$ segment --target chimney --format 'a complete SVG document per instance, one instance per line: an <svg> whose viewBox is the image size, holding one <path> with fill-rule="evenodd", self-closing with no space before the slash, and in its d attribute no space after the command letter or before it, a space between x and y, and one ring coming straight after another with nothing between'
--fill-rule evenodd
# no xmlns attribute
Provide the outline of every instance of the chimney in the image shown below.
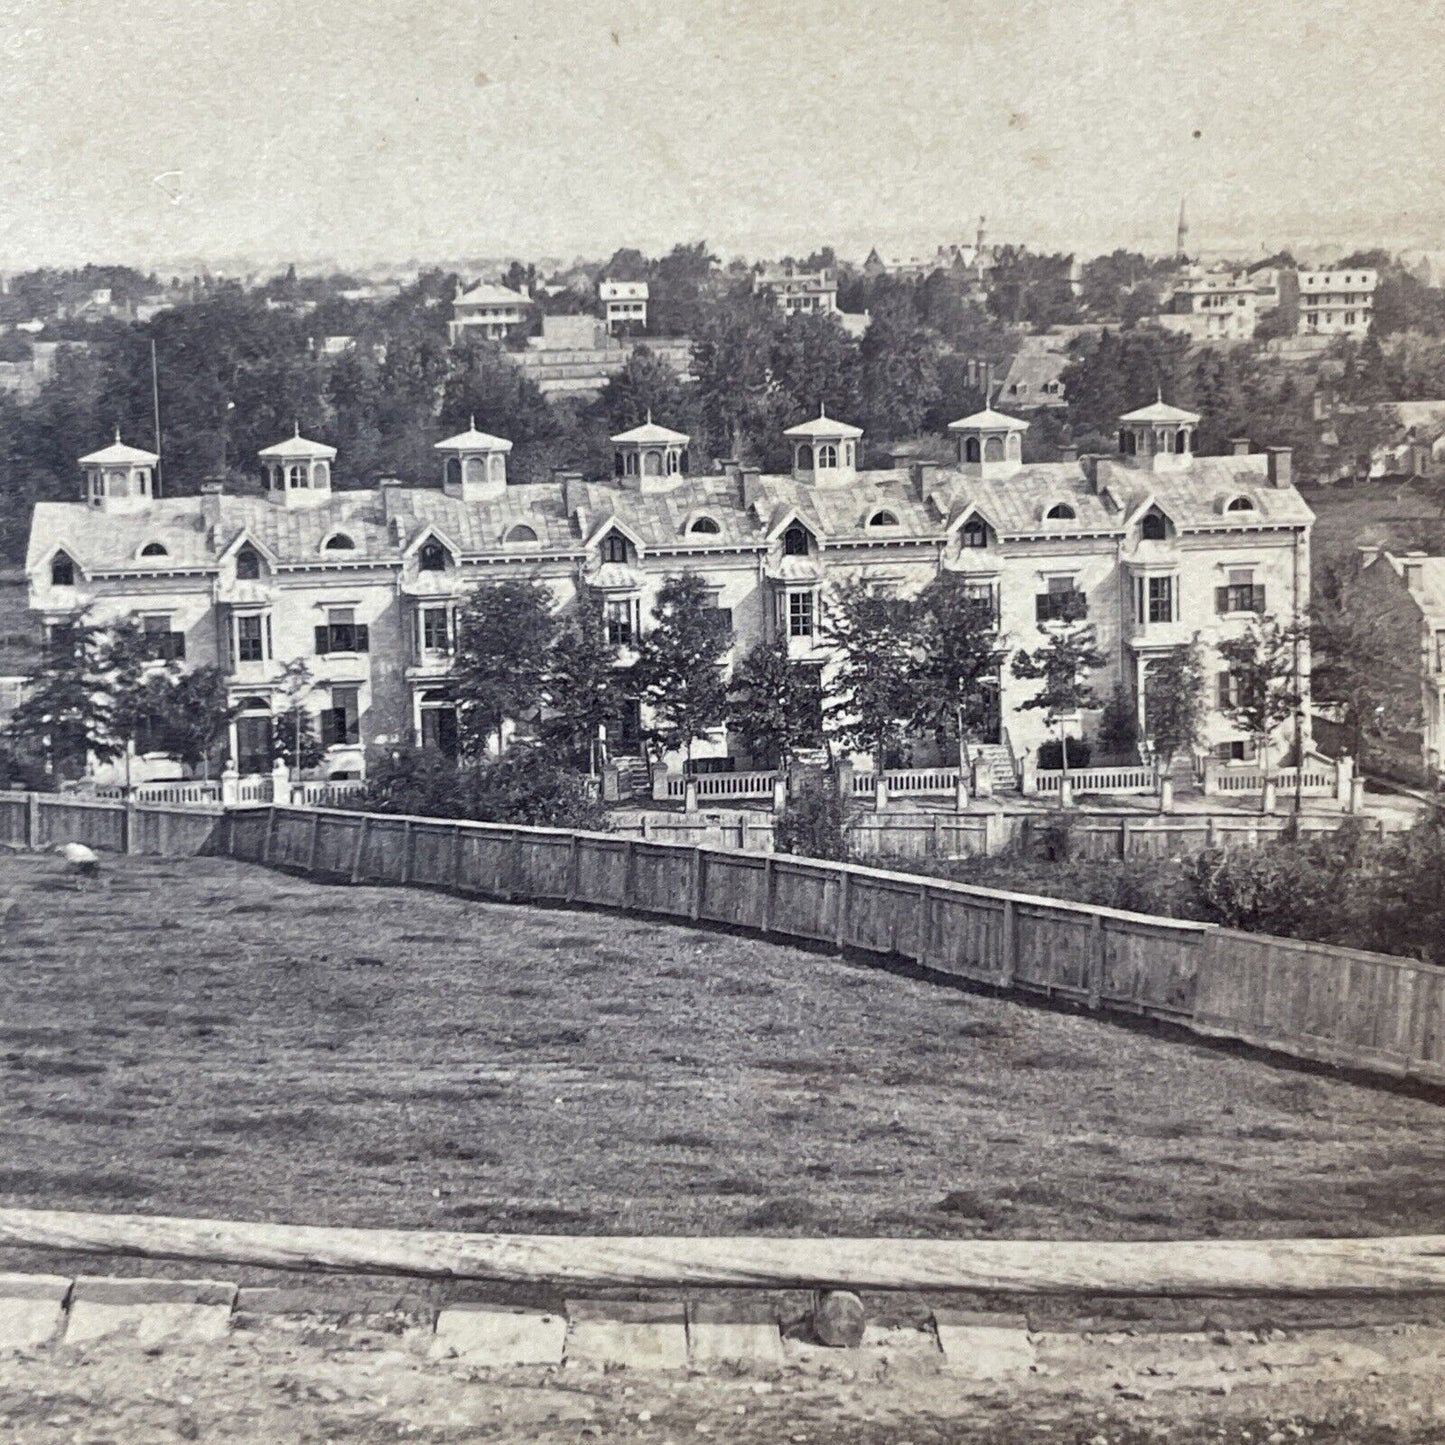
<svg viewBox="0 0 1445 1445"><path fill-rule="evenodd" d="M221 507L224 488L220 480L208 480L199 487L201 516L204 525L208 528L213 528L219 525L221 518Z"/></svg>
<svg viewBox="0 0 1445 1445"><path fill-rule="evenodd" d="M1059 460L1066 464L1076 464L1079 456L1077 446L1073 444L1066 444L1059 447Z"/></svg>
<svg viewBox="0 0 1445 1445"><path fill-rule="evenodd" d="M908 470L913 462L916 452L915 444L904 442L896 442L888 448L889 467L896 470Z"/></svg>
<svg viewBox="0 0 1445 1445"><path fill-rule="evenodd" d="M919 460L912 463L911 472L916 499L925 502L937 480L939 465L936 461Z"/></svg>
<svg viewBox="0 0 1445 1445"><path fill-rule="evenodd" d="M1250 451L1250 440L1246 437L1235 437L1230 439L1231 454L1237 456L1247 455Z"/></svg>
<svg viewBox="0 0 1445 1445"><path fill-rule="evenodd" d="M1362 543L1356 545L1357 570L1362 572L1375 563L1381 555L1383 548L1380 543Z"/></svg>
<svg viewBox="0 0 1445 1445"><path fill-rule="evenodd" d="M586 484L580 470L556 468L553 472L553 480L559 486L564 513L570 518L587 500Z"/></svg>
<svg viewBox="0 0 1445 1445"><path fill-rule="evenodd" d="M1403 577L1408 590L1415 595L1423 591L1423 564L1426 554L1418 552L1410 552L1401 557Z"/></svg>
<svg viewBox="0 0 1445 1445"><path fill-rule="evenodd" d="M751 508L761 495L761 469L756 467L739 467L737 473L741 506L745 510Z"/></svg>
<svg viewBox="0 0 1445 1445"><path fill-rule="evenodd" d="M1288 489L1292 484L1292 447L1268 447L1266 451L1267 455L1267 466L1269 485L1277 489Z"/></svg>
<svg viewBox="0 0 1445 1445"><path fill-rule="evenodd" d="M1097 454L1084 454L1078 458L1078 462L1091 489L1097 494L1103 481L1103 465L1106 459L1102 456Z"/></svg>
<svg viewBox="0 0 1445 1445"><path fill-rule="evenodd" d="M381 503L383 517L389 522L397 521L393 513L393 500L396 489L401 488L404 484L401 479L393 478L380 478L377 484L378 495Z"/></svg>

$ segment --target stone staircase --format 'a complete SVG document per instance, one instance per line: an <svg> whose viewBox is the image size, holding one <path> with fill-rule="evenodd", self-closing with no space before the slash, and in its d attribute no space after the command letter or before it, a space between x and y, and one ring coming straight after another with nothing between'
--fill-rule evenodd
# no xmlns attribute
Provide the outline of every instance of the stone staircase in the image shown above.
<svg viewBox="0 0 1445 1445"><path fill-rule="evenodd" d="M982 744L974 746L975 760L989 772L995 791L1015 791L1018 785L1013 759L1008 747L1003 744Z"/></svg>
<svg viewBox="0 0 1445 1445"><path fill-rule="evenodd" d="M620 758L613 759L618 771L619 793L622 798L650 796L651 786L651 773L646 761L640 757Z"/></svg>

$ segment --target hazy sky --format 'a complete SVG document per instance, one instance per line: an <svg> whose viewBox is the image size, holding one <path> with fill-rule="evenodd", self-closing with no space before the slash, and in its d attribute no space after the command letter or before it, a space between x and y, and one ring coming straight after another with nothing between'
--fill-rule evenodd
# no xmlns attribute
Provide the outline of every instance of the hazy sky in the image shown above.
<svg viewBox="0 0 1445 1445"><path fill-rule="evenodd" d="M1 0L0 265L187 256L363 260L510 254L603 255L622 243L650 250L705 237L718 251L779 254L830 241L860 256L872 242L897 251L969 236L983 211L993 238L1096 251L1120 243L1169 247L1180 195L1187 192L1194 244L1240 246L1346 236L1445 247L1445 0L954 0L496 0L492 4L347 0Z"/></svg>

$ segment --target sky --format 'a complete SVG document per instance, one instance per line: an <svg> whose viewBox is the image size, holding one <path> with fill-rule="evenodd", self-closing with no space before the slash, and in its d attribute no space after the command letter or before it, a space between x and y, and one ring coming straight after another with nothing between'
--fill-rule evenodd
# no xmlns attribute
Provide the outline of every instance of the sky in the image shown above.
<svg viewBox="0 0 1445 1445"><path fill-rule="evenodd" d="M873 245L901 255L972 236L982 214L991 239L1091 254L1118 244L1170 251L1181 196L1187 196L1192 246L1253 254L1290 241L1445 248L1445 0L790 0L452 0L0 0L0 266L247 257L258 263L331 259L344 264L486 256L605 256L624 244L652 253L703 238L722 256L802 254L826 242L859 259Z"/></svg>

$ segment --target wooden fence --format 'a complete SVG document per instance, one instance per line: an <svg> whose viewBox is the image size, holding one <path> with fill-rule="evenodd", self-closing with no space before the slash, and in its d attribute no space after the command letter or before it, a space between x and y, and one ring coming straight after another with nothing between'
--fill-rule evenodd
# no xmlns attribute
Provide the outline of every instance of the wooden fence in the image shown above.
<svg viewBox="0 0 1445 1445"><path fill-rule="evenodd" d="M229 812L220 846L237 859L287 867L331 881L422 885L505 900L587 904L734 927L909 959L936 973L980 984L1072 1000L1088 1008L1158 1018L1209 1035L1236 1039L1308 1059L1445 1084L1445 970L1415 961L1231 931L1208 925L958 884L914 875L771 853L748 853L602 834L280 807Z"/></svg>
<svg viewBox="0 0 1445 1445"><path fill-rule="evenodd" d="M48 794L0 793L0 843L41 850L59 843L77 842L93 848L124 853L169 856L190 856L214 849L224 811L217 805L128 803L119 801Z"/></svg>

